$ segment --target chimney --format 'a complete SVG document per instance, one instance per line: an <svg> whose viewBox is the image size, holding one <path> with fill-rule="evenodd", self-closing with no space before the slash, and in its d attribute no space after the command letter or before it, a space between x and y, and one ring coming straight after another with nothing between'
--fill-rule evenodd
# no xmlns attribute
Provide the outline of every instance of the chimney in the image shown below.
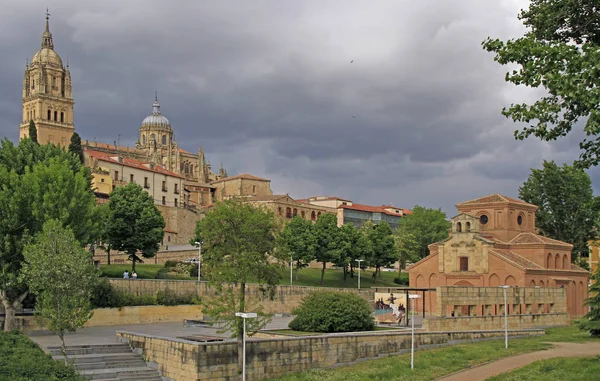
<svg viewBox="0 0 600 381"><path fill-rule="evenodd" d="M121 164L122 162L123 164L124 160L123 156L118 156L118 160Z"/></svg>

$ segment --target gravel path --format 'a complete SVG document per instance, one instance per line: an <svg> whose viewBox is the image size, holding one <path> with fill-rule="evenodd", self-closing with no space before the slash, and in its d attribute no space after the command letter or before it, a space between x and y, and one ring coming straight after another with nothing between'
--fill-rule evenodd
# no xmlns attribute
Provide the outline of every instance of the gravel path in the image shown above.
<svg viewBox="0 0 600 381"><path fill-rule="evenodd" d="M559 357L587 357L600 355L600 343L550 343L554 346L551 349L512 356L456 373L437 379L439 381L476 381L485 380L490 377L515 369L520 368L536 361Z"/></svg>

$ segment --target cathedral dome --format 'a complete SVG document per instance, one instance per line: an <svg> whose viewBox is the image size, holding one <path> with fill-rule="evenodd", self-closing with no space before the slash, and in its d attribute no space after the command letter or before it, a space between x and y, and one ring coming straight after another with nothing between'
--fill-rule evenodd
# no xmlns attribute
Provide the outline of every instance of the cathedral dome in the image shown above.
<svg viewBox="0 0 600 381"><path fill-rule="evenodd" d="M142 127L161 127L170 129L171 127L169 120L161 114L160 109L160 105L156 96L153 106L153 110L152 114L146 117L142 122Z"/></svg>
<svg viewBox="0 0 600 381"><path fill-rule="evenodd" d="M39 63L39 64L55 66L59 68L63 68L63 63L60 57L53 49L49 48L43 48L36 52L32 59L32 64Z"/></svg>

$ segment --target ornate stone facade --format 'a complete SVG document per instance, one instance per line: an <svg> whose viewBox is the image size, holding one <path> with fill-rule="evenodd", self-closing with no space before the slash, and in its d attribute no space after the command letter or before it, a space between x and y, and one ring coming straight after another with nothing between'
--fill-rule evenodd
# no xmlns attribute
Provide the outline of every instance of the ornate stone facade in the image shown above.
<svg viewBox="0 0 600 381"><path fill-rule="evenodd" d="M452 229L449 239L429 245L430 255L418 262L409 269L410 287L460 286L475 287L497 287L503 285L518 287L561 287L566 289L567 297L567 310L571 317L580 317L587 311L583 304L587 294L589 273L570 262L572 245L536 234L535 217L537 206L501 195L496 194L457 204L456 206L460 214L452 218Z"/></svg>
<svg viewBox="0 0 600 381"><path fill-rule="evenodd" d="M70 140L74 130L73 115L74 101L72 95L72 83L68 63L64 67L62 60L54 48L53 39L49 27L49 14L46 12L46 25L42 37L41 47L33 57L31 63L26 63L23 81L22 96L22 121L20 125L20 139L29 135L29 123L33 120L37 129L38 141L43 144L50 143L66 147L70 144Z"/></svg>

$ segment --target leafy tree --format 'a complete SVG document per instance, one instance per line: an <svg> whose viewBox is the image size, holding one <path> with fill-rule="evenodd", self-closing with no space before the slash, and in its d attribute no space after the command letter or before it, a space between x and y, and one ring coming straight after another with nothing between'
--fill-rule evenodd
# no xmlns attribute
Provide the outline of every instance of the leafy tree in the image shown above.
<svg viewBox="0 0 600 381"><path fill-rule="evenodd" d="M36 310L39 323L58 335L61 341L61 348L66 364L67 358L64 336L66 332L74 332L85 324L92 315L92 307L90 301L92 292L98 277L93 265L89 252L83 249L69 228L64 228L58 220L49 220L44 225L42 231L37 234L32 242L26 245L23 251L25 262L21 273L32 292L37 295L36 304Z"/></svg>
<svg viewBox="0 0 600 381"><path fill-rule="evenodd" d="M401 228L397 228L393 233L396 249L398 253L399 257L400 266L399 267L399 272L406 268L407 262L415 262L419 260L419 249L420 251L419 243L417 239L414 234Z"/></svg>
<svg viewBox="0 0 600 381"><path fill-rule="evenodd" d="M28 288L19 276L23 262L23 249L26 243L41 230L46 221L56 219L64 226L70 227L75 237L82 245L93 242L98 231L98 223L95 217L96 209L94 195L91 190L89 172L72 155L53 145L38 145L28 138L23 138L17 146L5 139L0 146L0 300L4 305L6 313L4 328L7 331L13 329L15 312L28 293Z"/></svg>
<svg viewBox="0 0 600 381"><path fill-rule="evenodd" d="M337 217L331 214L324 214L319 217L314 226L314 230L316 238L315 260L322 263L321 280L320 284L323 285L324 274L327 262L335 263L339 263L341 257L344 252L344 244L342 240L342 235L340 234L340 230L337 226Z"/></svg>
<svg viewBox="0 0 600 381"><path fill-rule="evenodd" d="M155 205L152 198L140 185L131 182L125 186L117 188L111 192L109 200L109 217L108 226L106 230L107 242L112 249L126 252L132 263L132 272L135 271L135 264L143 260L137 255L140 251L142 258L151 258L155 256L164 237L165 220Z"/></svg>
<svg viewBox="0 0 600 381"><path fill-rule="evenodd" d="M398 257L394 239L390 225L386 221L381 221L380 223L374 226L374 228L369 231L367 236L370 242L370 245L372 249L372 255L369 261L369 265L376 268L376 272L378 272L381 277L381 267L385 267L397 261Z"/></svg>
<svg viewBox="0 0 600 381"><path fill-rule="evenodd" d="M110 207L108 203L105 203L98 206L97 214L100 224L97 240L94 244L95 248L99 248L105 250L107 254L107 264L110 265L111 263L111 259L110 255L111 251L111 247L109 235L109 230L112 212Z"/></svg>
<svg viewBox="0 0 600 381"><path fill-rule="evenodd" d="M271 211L235 200L227 200L212 207L203 220L198 221L195 240L203 239L203 269L207 269L205 278L219 291L219 297L204 304L204 312L223 324L224 330L233 331L238 340L238 350L240 362L243 330L243 320L235 316L235 312L246 312L248 304L246 293L246 283L257 282L265 294L272 299L280 278L280 273L285 259L279 257L275 248L280 227ZM270 317L262 313L260 306L256 305L251 308L259 314L259 318L247 320L247 330L251 336L260 329L269 321Z"/></svg>
<svg viewBox="0 0 600 381"><path fill-rule="evenodd" d="M522 200L536 205L540 208L536 211L536 224L541 234L552 238L574 244L573 252L588 257L587 241L595 237L596 224L600 215L600 199L594 196L590 177L582 170L566 164L560 167L553 161L543 161L543 169L533 169L527 180L519 189L519 195ZM576 255L572 255L572 260L576 260Z"/></svg>
<svg viewBox="0 0 600 381"><path fill-rule="evenodd" d="M311 221L304 219L299 216L295 216L284 228L279 237L279 242L278 249L280 249L282 255L287 255L295 261L296 265L296 280L298 280L298 274L300 269L307 266L315 258L316 238L313 228L313 224Z"/></svg>
<svg viewBox="0 0 600 381"><path fill-rule="evenodd" d="M589 289L589 293L590 297L585 301L585 305L589 306L589 311L579 322L579 329L587 331L593 336L596 337L600 337L600 271L596 271L591 278L592 282L593 282Z"/></svg>
<svg viewBox="0 0 600 381"><path fill-rule="evenodd" d="M509 108L504 108L502 114L516 122L529 124L520 131L515 131L515 138L522 140L532 135L546 141L555 140L568 134L580 119L587 138L580 142L581 155L576 164L583 167L596 166L600 161L600 76L600 6L597 0L532 0L529 9L521 11L518 17L528 29L523 37L506 41L488 38L483 43L483 48L495 54L494 60L503 65L516 64L520 68L506 73L506 81L518 86L522 85L532 88L542 87L546 94L532 104L511 104Z"/></svg>
<svg viewBox="0 0 600 381"><path fill-rule="evenodd" d="M77 132L74 132L71 137L70 142L70 144L68 148L68 151L76 155L83 164L84 160L84 157L81 138Z"/></svg>
<svg viewBox="0 0 600 381"><path fill-rule="evenodd" d="M289 327L295 330L309 332L324 332L328 333L337 332L346 332L367 331L374 330L375 325L371 309L367 301L356 294L344 292L324 291L319 291L311 294L304 299L301 304L294 312L295 318L289 323Z"/></svg>
<svg viewBox="0 0 600 381"><path fill-rule="evenodd" d="M363 233L352 224L345 224L339 229L342 236L342 242L345 248L345 252L344 257L350 265L350 274L352 278L354 275L354 269L357 264L356 260L362 259L368 261L368 259L372 257L373 253L373 249L370 241ZM347 273L344 267L344 280L346 280ZM361 266L366 266L365 262L361 262Z"/></svg>
<svg viewBox="0 0 600 381"><path fill-rule="evenodd" d="M33 143L38 143L37 130L36 126L33 120L30 120L29 125L29 137Z"/></svg>
<svg viewBox="0 0 600 381"><path fill-rule="evenodd" d="M428 245L432 243L440 241L448 237L448 230L452 225L446 218L446 214L439 209L427 208L417 205L412 209L412 213L402 217L399 222L398 229L405 234L409 233L417 239L418 250L416 250L419 259L426 257L429 253Z"/></svg>

